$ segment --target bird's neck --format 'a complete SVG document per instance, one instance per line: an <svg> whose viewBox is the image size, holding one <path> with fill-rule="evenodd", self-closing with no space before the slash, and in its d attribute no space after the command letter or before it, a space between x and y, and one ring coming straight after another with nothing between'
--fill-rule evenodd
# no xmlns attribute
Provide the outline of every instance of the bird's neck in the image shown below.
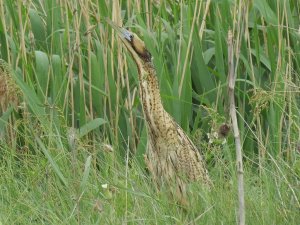
<svg viewBox="0 0 300 225"><path fill-rule="evenodd" d="M139 82L140 96L146 121L148 124L148 126L152 132L162 132L163 121L166 119L167 114L163 107L161 100L158 80L156 74L155 70L152 63L148 63L144 65L143 70L139 71Z"/></svg>

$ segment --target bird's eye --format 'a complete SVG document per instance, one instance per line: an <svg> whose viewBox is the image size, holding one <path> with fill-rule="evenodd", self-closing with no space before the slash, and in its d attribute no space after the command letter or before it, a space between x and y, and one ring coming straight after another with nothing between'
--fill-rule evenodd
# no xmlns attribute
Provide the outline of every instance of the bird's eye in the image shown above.
<svg viewBox="0 0 300 225"><path fill-rule="evenodd" d="M134 37L134 35L132 34L130 34L130 40L132 41Z"/></svg>

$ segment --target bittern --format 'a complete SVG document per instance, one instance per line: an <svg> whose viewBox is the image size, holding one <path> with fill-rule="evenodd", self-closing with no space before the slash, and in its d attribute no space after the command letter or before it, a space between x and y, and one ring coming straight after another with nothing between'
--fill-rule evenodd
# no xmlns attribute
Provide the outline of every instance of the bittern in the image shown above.
<svg viewBox="0 0 300 225"><path fill-rule="evenodd" d="M158 185L158 187L165 186L170 187L173 194L178 202L186 205L186 183L193 181L197 181L201 182L205 185L210 185L211 181L206 168L205 163L200 153L193 143L183 130L164 108L161 99L159 85L151 54L147 49L143 41L134 33L122 28L120 28L108 20L109 24L117 31L123 43L131 55L137 66L138 71L139 89L140 98L147 127L147 135L148 139L145 157L145 162L154 180Z"/></svg>

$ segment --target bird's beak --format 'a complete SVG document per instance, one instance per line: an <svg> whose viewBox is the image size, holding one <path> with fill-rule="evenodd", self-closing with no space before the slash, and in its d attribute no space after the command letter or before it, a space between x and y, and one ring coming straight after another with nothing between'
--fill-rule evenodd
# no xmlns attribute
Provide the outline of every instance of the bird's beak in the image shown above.
<svg viewBox="0 0 300 225"><path fill-rule="evenodd" d="M151 60L151 55L149 52L145 47L145 45L143 41L135 34L117 25L109 19L107 18L106 20L109 25L115 30L123 43L127 49L131 54L136 63L140 65L144 62L150 62Z"/></svg>
<svg viewBox="0 0 300 225"><path fill-rule="evenodd" d="M131 42L132 41L132 37L133 37L132 33L127 30L123 28L122 27L121 34L123 35L123 39L124 37L127 41Z"/></svg>
<svg viewBox="0 0 300 225"><path fill-rule="evenodd" d="M107 23L115 30L116 30L118 34L123 41L126 41L131 42L132 40L132 33L124 28L122 28L117 25L112 21L108 18L106 18Z"/></svg>

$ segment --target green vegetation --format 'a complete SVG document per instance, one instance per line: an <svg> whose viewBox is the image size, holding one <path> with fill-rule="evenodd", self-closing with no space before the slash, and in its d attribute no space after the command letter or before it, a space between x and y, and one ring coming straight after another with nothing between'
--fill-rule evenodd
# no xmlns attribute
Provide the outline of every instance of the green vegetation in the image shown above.
<svg viewBox="0 0 300 225"><path fill-rule="evenodd" d="M235 147L233 135L229 135L225 144L218 140L208 140L206 133L213 134L222 123L229 122L227 102L227 36L229 29L233 30L236 49L235 60L237 65L236 102L244 156L246 216L246 224L299 224L300 218L300 118L299 114L300 70L300 1L241 1L236 0L178 1L129 1L39 0L24 1L0 0L0 57L11 65L16 87L22 94L18 107L3 104L0 123L0 224L232 224L236 224L238 201L235 162ZM167 191L156 192L144 168L143 157L147 140L144 120L138 95L136 66L121 46L118 38L105 21L106 16L141 34L152 54L157 69L164 106L201 149L207 160L209 172L214 182L214 189L207 191L196 185L191 185L193 208L185 211L168 200Z"/></svg>

